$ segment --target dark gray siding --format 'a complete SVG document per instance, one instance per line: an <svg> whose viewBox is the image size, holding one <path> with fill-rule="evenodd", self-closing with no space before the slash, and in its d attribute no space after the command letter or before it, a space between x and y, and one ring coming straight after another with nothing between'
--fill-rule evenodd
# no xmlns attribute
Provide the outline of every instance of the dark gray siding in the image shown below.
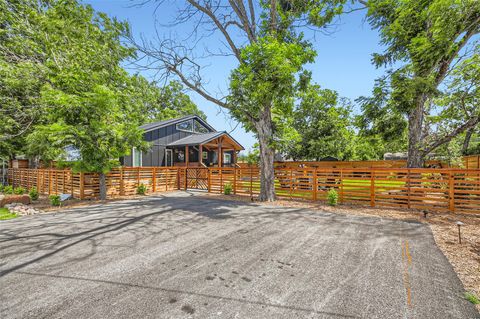
<svg viewBox="0 0 480 319"><path fill-rule="evenodd" d="M180 131L176 129L176 123L168 126L147 132L144 135L144 139L151 144L151 148L148 152L143 152L142 157L142 166L164 166L165 156L165 145L185 137L194 134L191 132ZM123 157L123 166L133 166L132 155ZM211 130L207 128L210 132Z"/></svg>

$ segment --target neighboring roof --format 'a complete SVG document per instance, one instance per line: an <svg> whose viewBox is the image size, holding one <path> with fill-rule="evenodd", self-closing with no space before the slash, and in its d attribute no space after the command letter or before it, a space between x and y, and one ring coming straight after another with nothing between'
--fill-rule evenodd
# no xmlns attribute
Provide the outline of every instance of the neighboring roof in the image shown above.
<svg viewBox="0 0 480 319"><path fill-rule="evenodd" d="M204 144L215 139L225 135L229 137L234 142L243 149L244 149L244 147L234 139L231 135L226 132L209 132L211 133L197 134L193 134L173 142L172 142L166 145L169 146L186 146Z"/></svg>
<svg viewBox="0 0 480 319"><path fill-rule="evenodd" d="M190 115L184 117L178 118L162 121L151 123L145 124L139 127L142 129L147 132L150 131L167 126L179 123L187 120L194 119L198 120L200 122L213 131L215 132L217 131L204 120L198 116L196 115Z"/></svg>

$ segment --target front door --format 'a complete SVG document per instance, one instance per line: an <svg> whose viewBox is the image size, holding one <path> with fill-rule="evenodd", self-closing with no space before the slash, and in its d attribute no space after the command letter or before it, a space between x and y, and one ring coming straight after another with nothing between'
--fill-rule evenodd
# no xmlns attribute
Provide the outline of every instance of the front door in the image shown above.
<svg viewBox="0 0 480 319"><path fill-rule="evenodd" d="M165 166L173 166L173 151L170 149L166 149L165 156L166 157L165 162Z"/></svg>

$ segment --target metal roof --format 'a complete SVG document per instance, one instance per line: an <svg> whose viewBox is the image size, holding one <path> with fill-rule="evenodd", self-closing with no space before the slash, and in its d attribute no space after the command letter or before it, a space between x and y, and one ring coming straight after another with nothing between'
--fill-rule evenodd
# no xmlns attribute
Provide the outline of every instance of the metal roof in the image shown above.
<svg viewBox="0 0 480 319"><path fill-rule="evenodd" d="M153 130L167 126L179 123L188 120L192 119L196 119L209 128L215 132L217 131L204 120L198 116L196 115L189 115L180 118L170 119L168 120L145 124L139 127L142 129L147 132Z"/></svg>
<svg viewBox="0 0 480 319"><path fill-rule="evenodd" d="M243 149L245 148L226 132L209 132L211 133L198 134L194 134L170 143L166 145L169 146L186 146L204 144L219 137L226 135L227 136L239 146Z"/></svg>

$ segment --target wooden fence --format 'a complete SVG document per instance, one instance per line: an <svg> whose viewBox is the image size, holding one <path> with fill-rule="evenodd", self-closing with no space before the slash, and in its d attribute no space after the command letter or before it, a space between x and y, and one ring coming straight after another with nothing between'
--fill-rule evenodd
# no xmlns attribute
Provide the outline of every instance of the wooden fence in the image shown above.
<svg viewBox="0 0 480 319"><path fill-rule="evenodd" d="M64 193L71 194L74 198L83 199L93 199L99 197L99 181L98 174L94 173L74 173L70 170L48 169L8 169L8 182L15 187L20 186L29 189L35 186L41 194L57 194ZM179 188L178 181L178 169L166 167L124 167L126 168L115 169L106 175L107 192L107 196L111 197L136 194L137 188L140 184L147 186L147 192L157 192L170 190Z"/></svg>
<svg viewBox="0 0 480 319"><path fill-rule="evenodd" d="M326 201L328 191L333 188L337 191L340 203L353 203L375 207L394 207L401 208L472 213L480 213L480 170L442 169L335 169L311 168L284 168L275 170L275 188L278 198L302 199ZM226 184L231 184L234 193L255 196L260 193L260 176L258 168L209 168L208 191L221 193Z"/></svg>
<svg viewBox="0 0 480 319"><path fill-rule="evenodd" d="M318 201L325 201L329 190L334 188L338 193L340 203L353 203L375 207L393 207L469 213L480 213L480 169L425 169L345 168L339 169L313 168L275 168L275 188L277 196L281 198L302 199ZM226 184L230 184L234 194L256 196L260 193L260 173L258 168L209 168L143 167L116 169L107 174L107 195L111 197L135 194L138 185L143 184L147 186L147 192L157 192L178 189L196 188L205 189L210 192L222 193ZM99 197L98 175L90 173L73 173L68 170L42 169L9 169L8 175L10 184L27 188L34 186L43 194L70 193L76 198L86 199Z"/></svg>

